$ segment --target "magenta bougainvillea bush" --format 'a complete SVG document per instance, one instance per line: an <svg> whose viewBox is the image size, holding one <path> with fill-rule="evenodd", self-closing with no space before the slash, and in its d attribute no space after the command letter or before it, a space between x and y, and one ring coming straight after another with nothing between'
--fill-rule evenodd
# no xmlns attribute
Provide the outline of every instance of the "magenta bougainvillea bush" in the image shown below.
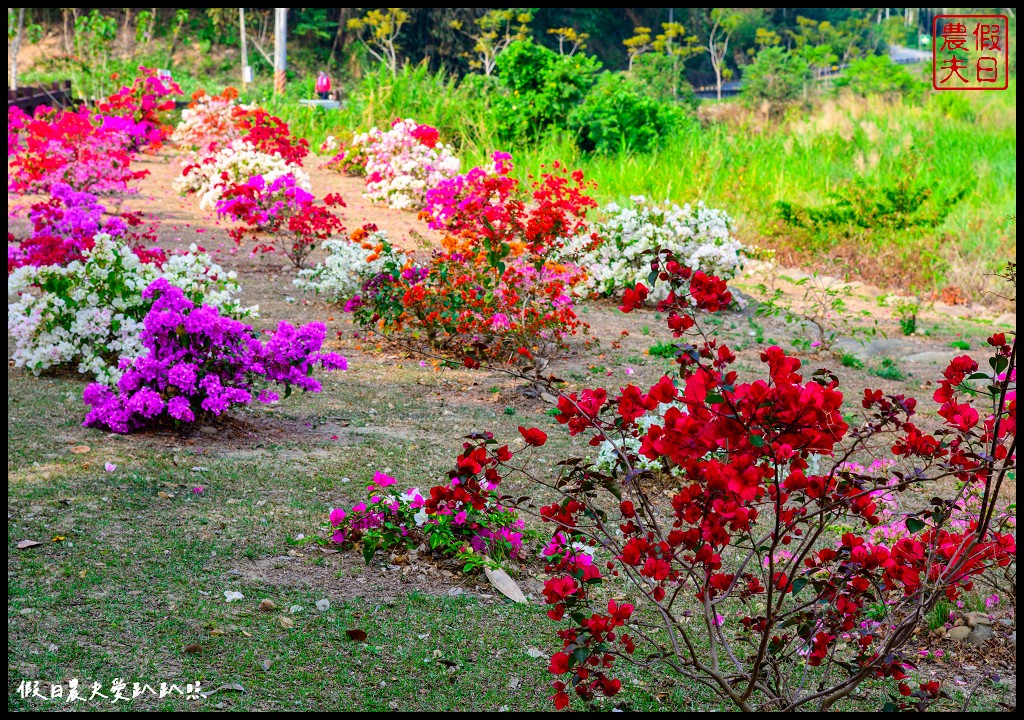
<svg viewBox="0 0 1024 720"><path fill-rule="evenodd" d="M9 232L8 259L8 273L21 266L66 265L70 262L84 259L83 253L95 247L95 236L101 233L132 248L142 261L160 265L167 259L164 251L156 246L156 223L147 220L141 212L126 211L118 213L108 213L107 208L93 193L75 190L62 182L52 186L50 200L33 204L27 212L33 228L27 237L19 238Z"/></svg>
<svg viewBox="0 0 1024 720"><path fill-rule="evenodd" d="M274 332L258 333L250 326L221 314L214 306L197 306L178 288L160 278L144 290L143 297L153 299L153 306L143 323L142 340L146 353L133 360L121 360L121 376L115 391L100 383L89 384L82 397L90 409L83 424L87 427L103 427L123 434L164 420L190 424L205 416L219 416L234 405L246 405L255 400L272 404L295 388L314 393L321 390L321 382L313 376L315 369L346 370L347 359L335 353L321 351L327 330L322 323L310 323L297 328L282 321Z"/></svg>

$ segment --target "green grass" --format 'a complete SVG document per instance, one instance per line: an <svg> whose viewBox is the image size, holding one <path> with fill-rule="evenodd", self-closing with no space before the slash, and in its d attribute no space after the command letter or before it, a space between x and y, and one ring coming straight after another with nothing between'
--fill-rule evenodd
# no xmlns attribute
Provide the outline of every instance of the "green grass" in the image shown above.
<svg viewBox="0 0 1024 720"><path fill-rule="evenodd" d="M882 358L880 366L871 369L870 372L874 375L883 379L897 381L901 381L905 379L906 375L905 371L901 368L896 360L889 358Z"/></svg>
<svg viewBox="0 0 1024 720"><path fill-rule="evenodd" d="M840 356L840 361L843 367L860 369L864 367L863 362L855 355L844 351Z"/></svg>
<svg viewBox="0 0 1024 720"><path fill-rule="evenodd" d="M668 359L672 359L676 357L679 351L678 346L674 343L660 341L650 346L648 350L649 355Z"/></svg>

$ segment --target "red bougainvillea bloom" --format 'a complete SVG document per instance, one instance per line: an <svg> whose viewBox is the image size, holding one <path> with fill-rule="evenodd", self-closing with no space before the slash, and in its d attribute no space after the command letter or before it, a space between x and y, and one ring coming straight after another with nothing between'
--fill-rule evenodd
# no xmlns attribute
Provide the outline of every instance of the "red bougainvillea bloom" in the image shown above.
<svg viewBox="0 0 1024 720"><path fill-rule="evenodd" d="M539 447L544 445L547 439L547 434L539 429L535 428L527 429L523 426L519 426L518 430L528 445Z"/></svg>

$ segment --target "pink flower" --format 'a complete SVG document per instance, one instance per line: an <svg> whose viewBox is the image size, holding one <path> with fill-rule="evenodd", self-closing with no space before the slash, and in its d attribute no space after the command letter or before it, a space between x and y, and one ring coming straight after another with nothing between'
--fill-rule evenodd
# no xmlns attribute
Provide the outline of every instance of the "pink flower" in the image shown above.
<svg viewBox="0 0 1024 720"><path fill-rule="evenodd" d="M356 513L364 512L366 509L366 504L363 502L359 502L352 507L351 512Z"/></svg>
<svg viewBox="0 0 1024 720"><path fill-rule="evenodd" d="M453 520L453 524L461 524L465 523L468 516L467 512L464 510L456 514Z"/></svg>
<svg viewBox="0 0 1024 720"><path fill-rule="evenodd" d="M372 484L376 484L378 487L383 488L395 484L396 480L393 478L381 472L377 471L374 476Z"/></svg>
<svg viewBox="0 0 1024 720"><path fill-rule="evenodd" d="M205 492L205 488L204 487L200 485L201 486L196 486L192 488L192 490L193 494L197 495L201 495Z"/></svg>
<svg viewBox="0 0 1024 720"><path fill-rule="evenodd" d="M104 467L105 467L106 472L113 472L117 469L117 465L113 464L114 463L107 462Z"/></svg>
<svg viewBox="0 0 1024 720"><path fill-rule="evenodd" d="M331 511L330 516L330 522L332 526L339 526L346 516L346 512L341 508L336 508Z"/></svg>
<svg viewBox="0 0 1024 720"><path fill-rule="evenodd" d="M634 374L634 370L630 367L625 367L624 371L627 376Z"/></svg>

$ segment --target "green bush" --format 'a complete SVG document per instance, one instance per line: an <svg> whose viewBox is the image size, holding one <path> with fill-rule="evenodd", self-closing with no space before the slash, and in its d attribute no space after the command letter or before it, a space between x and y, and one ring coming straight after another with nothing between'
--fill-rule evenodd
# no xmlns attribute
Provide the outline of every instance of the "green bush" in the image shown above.
<svg viewBox="0 0 1024 720"><path fill-rule="evenodd" d="M690 111L695 111L700 103L692 86L685 78L685 65L680 59L658 53L648 53L636 58L630 75L636 82L638 88L647 96L663 102L675 102Z"/></svg>
<svg viewBox="0 0 1024 720"><path fill-rule="evenodd" d="M658 145L660 141L676 130L686 119L686 112L675 104L656 100L643 92L639 83L620 73L605 73L569 117L569 128L576 133L578 146L583 150L609 154L621 151L630 152L644 152Z"/></svg>
<svg viewBox="0 0 1024 720"><path fill-rule="evenodd" d="M779 105L799 99L803 93L804 85L809 76L808 64L803 58L787 51L781 47L766 47L758 53L754 60L745 70L743 77L742 99L748 104L758 104L766 101L774 105Z"/></svg>
<svg viewBox="0 0 1024 720"><path fill-rule="evenodd" d="M504 138L512 140L535 136L552 126L563 128L570 113L592 87L601 68L600 61L583 53L564 56L528 40L515 41L499 55L496 62L497 74L504 92L493 100L499 132Z"/></svg>
<svg viewBox="0 0 1024 720"><path fill-rule="evenodd" d="M835 88L846 89L855 94L866 97L870 95L881 95L893 97L904 96L918 97L926 87L924 81L916 78L904 67L896 63L887 55L871 55L852 61L845 70L834 82Z"/></svg>

